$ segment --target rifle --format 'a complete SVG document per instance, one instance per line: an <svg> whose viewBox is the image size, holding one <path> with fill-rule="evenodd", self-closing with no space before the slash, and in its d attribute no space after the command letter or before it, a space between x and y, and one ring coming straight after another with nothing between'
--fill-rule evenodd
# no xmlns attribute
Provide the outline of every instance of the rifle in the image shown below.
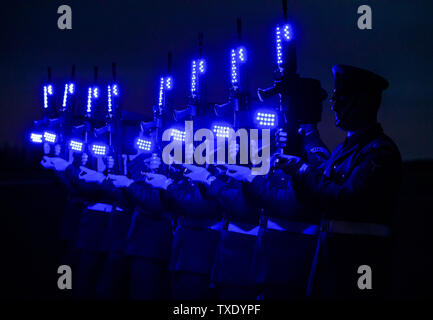
<svg viewBox="0 0 433 320"><path fill-rule="evenodd" d="M274 85L265 89L258 89L257 94L260 101L274 96L278 94L280 98L279 109L280 117L283 128L290 136L296 136L297 128L293 103L293 96L295 92L297 80L299 76L297 73L296 48L294 35L292 26L287 21L287 0L282 0L284 23L277 25L275 30L276 50L276 60L274 73L275 77ZM296 153L297 145L288 146L290 155Z"/></svg>
<svg viewBox="0 0 433 320"><path fill-rule="evenodd" d="M99 153L94 151L94 155L99 156L105 160L105 168L106 173L114 173L118 174L122 171L121 164L122 163L121 154L119 146L120 120L120 110L118 101L119 95L119 87L117 83L116 65L113 61L112 66L112 70L113 82L107 86L107 103L105 111L104 109L105 119L105 125L102 127L94 129L95 136L99 137L107 135L108 147L101 144L93 144L92 148L102 151Z"/></svg>
<svg viewBox="0 0 433 320"><path fill-rule="evenodd" d="M227 118L231 115L233 115L233 127L236 128L239 126L239 122L237 118L238 113L247 109L248 101L248 96L246 92L246 86L247 82L243 72L243 67L246 61L246 49L241 45L242 41L241 33L242 29L242 23L240 17L237 20L237 26L238 46L232 49L230 53L231 77L231 81L229 99L227 103L220 105L215 105L215 111L218 116Z"/></svg>

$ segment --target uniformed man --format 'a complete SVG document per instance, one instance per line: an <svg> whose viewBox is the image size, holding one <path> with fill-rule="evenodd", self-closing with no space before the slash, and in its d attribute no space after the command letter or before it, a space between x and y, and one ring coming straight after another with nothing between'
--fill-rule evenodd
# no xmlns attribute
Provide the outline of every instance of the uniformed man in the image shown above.
<svg viewBox="0 0 433 320"><path fill-rule="evenodd" d="M366 70L350 66L336 65L332 69L334 75L335 87L331 100L337 127L348 133L345 141L336 148L328 159L318 166L307 162L298 157L284 156L286 162L281 166L292 179L292 185L298 200L322 214L321 232L309 289L314 296L321 297L347 298L358 297L384 297L388 288L391 273L390 264L390 226L401 176L401 158L398 148L390 138L386 136L377 120L377 113L381 103L382 91L388 87L388 82L380 76Z"/></svg>

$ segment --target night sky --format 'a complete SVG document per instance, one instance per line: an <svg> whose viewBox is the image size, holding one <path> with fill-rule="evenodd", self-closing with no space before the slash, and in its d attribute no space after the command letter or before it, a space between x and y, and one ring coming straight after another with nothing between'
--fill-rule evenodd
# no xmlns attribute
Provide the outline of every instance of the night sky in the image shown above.
<svg viewBox="0 0 433 320"><path fill-rule="evenodd" d="M236 42L236 17L243 17L243 39L248 52L248 70L251 90L271 84L273 79L272 70L275 57L274 38L274 26L282 20L281 0L229 0L207 1L203 0L113 1L94 0L84 1L2 1L0 16L0 104L1 110L0 145L6 142L23 146L25 137L24 133L33 120L40 118L41 87L46 78L46 66L52 66L54 83L59 85L58 90L63 90L64 80L69 76L72 63L77 65L77 84L84 89L92 79L93 65L99 65L101 83L111 80L111 62L116 60L122 93L122 104L125 109L151 115L151 105L156 101L159 76L166 71L167 51L172 50L176 108L185 105L188 88L191 59L197 54L197 33L204 32L204 54L208 61L207 79L209 100L220 103L227 101L229 73L229 51ZM333 64L341 63L367 68L382 75L390 81L390 87L384 94L383 103L379 116L385 130L397 143L405 160L433 158L433 93L432 89L433 61L433 1L384 0L376 1L322 0L289 0L289 17L295 26L298 49L298 71L302 76L318 78L329 94L333 87L331 69ZM325 142L332 150L343 138L343 133L334 126L333 116L326 101L320 131ZM370 4L373 12L373 30L358 30L357 25L357 7L363 4ZM72 30L58 30L57 25L57 7L65 3L72 7Z"/></svg>

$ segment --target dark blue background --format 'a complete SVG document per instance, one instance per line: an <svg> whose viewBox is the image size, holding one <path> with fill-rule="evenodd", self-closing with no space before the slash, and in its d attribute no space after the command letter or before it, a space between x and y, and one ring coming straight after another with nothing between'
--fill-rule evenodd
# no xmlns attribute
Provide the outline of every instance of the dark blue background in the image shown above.
<svg viewBox="0 0 433 320"><path fill-rule="evenodd" d="M74 62L77 66L77 79L83 89L91 80L94 65L100 66L100 82L110 79L111 62L116 60L122 88L123 105L125 109L150 114L151 106L156 100L158 78L166 69L166 57L168 50L172 50L175 81L175 100L178 107L185 103L189 82L190 61L197 52L197 32L204 31L205 55L209 60L208 91L211 101L220 102L226 101L229 73L229 51L236 38L236 17L243 17L243 35L248 51L249 76L251 89L271 84L273 63L275 54L273 33L276 23L282 19L281 0L230 0L208 1L201 0L115 1L92 0L88 1L4 1L1 6L0 93L1 120L0 127L0 143L8 142L23 146L25 129L38 117L41 103L41 86L46 77L46 66L52 65L54 81L62 84ZM332 90L331 65L338 63L352 64L370 69L388 78L391 85L385 93L380 117L385 129L398 144L405 160L433 158L432 57L432 2L392 0L370 1L313 0L289 1L289 15L297 27L299 71L301 75L320 79L328 93ZM320 126L324 140L332 148L342 140L342 133L333 126L333 117L326 102L323 122ZM373 30L362 31L357 28L357 7L363 4L370 4L373 12ZM72 7L72 30L58 30L57 25L57 7L65 3Z"/></svg>

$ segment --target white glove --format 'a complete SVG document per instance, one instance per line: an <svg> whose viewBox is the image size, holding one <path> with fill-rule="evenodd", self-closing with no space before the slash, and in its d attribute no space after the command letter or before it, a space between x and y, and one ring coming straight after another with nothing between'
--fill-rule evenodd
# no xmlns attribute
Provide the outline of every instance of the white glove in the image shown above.
<svg viewBox="0 0 433 320"><path fill-rule="evenodd" d="M41 165L45 168L54 170L58 172L63 172L71 163L61 158L57 157L53 157L43 156L42 160L41 161Z"/></svg>
<svg viewBox="0 0 433 320"><path fill-rule="evenodd" d="M209 185L210 183L209 179L211 175L208 170L204 168L189 164L183 164L183 166L187 169L191 171L191 172L184 175L186 177L196 182L204 183Z"/></svg>
<svg viewBox="0 0 433 320"><path fill-rule="evenodd" d="M127 177L123 175L118 175L110 174L109 173L108 178L111 179L114 186L120 188L124 187L128 187L135 181Z"/></svg>
<svg viewBox="0 0 433 320"><path fill-rule="evenodd" d="M147 164L148 168L152 170L156 170L160 167L162 162L161 163L161 158L157 155L153 153L151 157L144 160L143 162Z"/></svg>
<svg viewBox="0 0 433 320"><path fill-rule="evenodd" d="M226 171L226 175L240 181L245 181L252 182L252 181L256 176L252 174L251 168L235 165L226 164L225 166L228 170Z"/></svg>
<svg viewBox="0 0 433 320"><path fill-rule="evenodd" d="M106 176L105 175L101 173L87 168L83 166L80 166L81 171L82 170L79 176L79 179L81 179L87 182L95 182L99 184L101 184L106 178Z"/></svg>
<svg viewBox="0 0 433 320"><path fill-rule="evenodd" d="M151 173L145 173L146 180L144 180L155 188L158 188L166 190L169 185L174 181L161 174Z"/></svg>

